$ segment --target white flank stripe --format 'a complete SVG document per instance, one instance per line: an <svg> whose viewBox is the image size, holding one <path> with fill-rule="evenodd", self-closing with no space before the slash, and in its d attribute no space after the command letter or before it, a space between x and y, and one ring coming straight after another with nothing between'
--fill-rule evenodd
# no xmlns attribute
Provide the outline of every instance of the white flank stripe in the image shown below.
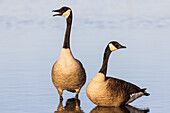
<svg viewBox="0 0 170 113"><path fill-rule="evenodd" d="M130 99L129 99L127 103L126 101L126 104L130 103L140 97L144 95L144 93L142 92L138 92L140 93L134 93L130 95Z"/></svg>

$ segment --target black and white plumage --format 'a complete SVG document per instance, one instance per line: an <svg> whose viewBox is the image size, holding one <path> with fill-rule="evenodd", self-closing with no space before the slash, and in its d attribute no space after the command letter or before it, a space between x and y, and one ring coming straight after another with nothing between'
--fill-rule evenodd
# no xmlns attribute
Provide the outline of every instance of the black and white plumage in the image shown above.
<svg viewBox="0 0 170 113"><path fill-rule="evenodd" d="M109 57L112 51L114 51L121 48L126 48L126 47L121 45L117 42L115 41L111 41L107 46L104 53L103 64L98 74L91 80L86 89L86 91L87 95L92 102L97 105L102 106L120 106L125 105L144 95L149 96L147 95L151 95L145 91L147 89L142 89L135 85L126 81L115 78L110 77L106 77L107 69L107 65Z"/></svg>
<svg viewBox="0 0 170 113"><path fill-rule="evenodd" d="M86 80L86 75L85 70L83 66L80 61L74 58L70 49L70 36L72 21L73 13L72 15L72 10L68 7L62 7L61 9L57 10L53 10L53 12L57 12L59 13L52 15L55 16L63 16L66 18L67 26L65 34L65 37L63 47L61 51L59 59L55 63L52 70L52 80L54 85L57 89L60 96L61 101L63 99L62 94L64 89L65 90L72 92L76 92L76 99L78 99L78 95L82 86L85 84Z"/></svg>

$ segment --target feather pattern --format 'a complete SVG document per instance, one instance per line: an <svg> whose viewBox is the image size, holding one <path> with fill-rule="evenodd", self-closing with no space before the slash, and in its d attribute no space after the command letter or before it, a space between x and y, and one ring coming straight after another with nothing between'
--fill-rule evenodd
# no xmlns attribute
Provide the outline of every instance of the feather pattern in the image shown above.
<svg viewBox="0 0 170 113"><path fill-rule="evenodd" d="M107 46L105 50L103 59L103 63L101 68L97 74L90 82L87 86L86 91L87 95L91 101L95 104L99 106L122 106L127 104L144 95L148 96L150 94L145 91L147 89L141 89L137 86L133 84L120 79L110 77L106 77L108 60L111 52L118 49L122 48L126 48L126 47L121 45L117 42L115 41L111 41Z"/></svg>

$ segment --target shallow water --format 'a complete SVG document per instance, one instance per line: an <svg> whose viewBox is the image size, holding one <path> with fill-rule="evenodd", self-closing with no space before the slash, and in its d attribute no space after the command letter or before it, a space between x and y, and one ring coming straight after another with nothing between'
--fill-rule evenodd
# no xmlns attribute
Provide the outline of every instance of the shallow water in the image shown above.
<svg viewBox="0 0 170 113"><path fill-rule="evenodd" d="M65 19L61 17L52 17L52 9L60 8L63 4L72 8L74 16L71 38L71 48L74 56L82 62L86 70L87 76L87 81L79 94L80 108L75 106L79 104L76 104L73 98L75 94L64 91L63 112L76 110L87 113L90 112L114 111L123 113L134 109L136 113L145 111L138 111L141 110L148 110L152 113L169 112L170 96L170 85L169 81L170 69L169 71L170 61L170 47L169 43L170 39L170 17L169 8L170 2L167 0L143 0L132 0L124 1L116 0L112 1L108 0L104 1L92 1L88 0L84 1L77 0L71 1L61 0L63 1L54 1L39 0L35 1L29 0L20 1L18 0L12 1L6 0L2 0L0 6L0 74L0 111L4 113L26 113L30 112L43 113L50 113L57 112L57 109L60 104L58 94L51 81L51 69L54 63L58 58L62 47L65 28ZM89 81L96 75L100 68L102 61L104 49L107 43L112 40L116 40L128 48L113 52L109 60L108 71L108 76L116 77L133 83L143 88L147 87L147 91L151 94L149 97L143 97L130 104L133 107L127 108L98 108L86 97L85 89ZM69 105L65 105L68 100ZM61 105L59 110L62 109Z"/></svg>

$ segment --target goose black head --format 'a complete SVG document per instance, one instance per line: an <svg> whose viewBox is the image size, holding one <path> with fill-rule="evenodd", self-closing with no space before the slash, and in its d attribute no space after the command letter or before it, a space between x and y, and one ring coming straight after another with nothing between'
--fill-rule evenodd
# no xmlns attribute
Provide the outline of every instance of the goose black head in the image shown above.
<svg viewBox="0 0 170 113"><path fill-rule="evenodd" d="M123 48L127 48L126 47L120 44L116 41L112 41L109 43L109 47L110 51L112 51Z"/></svg>
<svg viewBox="0 0 170 113"><path fill-rule="evenodd" d="M53 10L52 12L57 12L59 13L52 15L55 16L63 16L67 18L71 15L72 12L70 8L68 7L63 7L57 10Z"/></svg>

